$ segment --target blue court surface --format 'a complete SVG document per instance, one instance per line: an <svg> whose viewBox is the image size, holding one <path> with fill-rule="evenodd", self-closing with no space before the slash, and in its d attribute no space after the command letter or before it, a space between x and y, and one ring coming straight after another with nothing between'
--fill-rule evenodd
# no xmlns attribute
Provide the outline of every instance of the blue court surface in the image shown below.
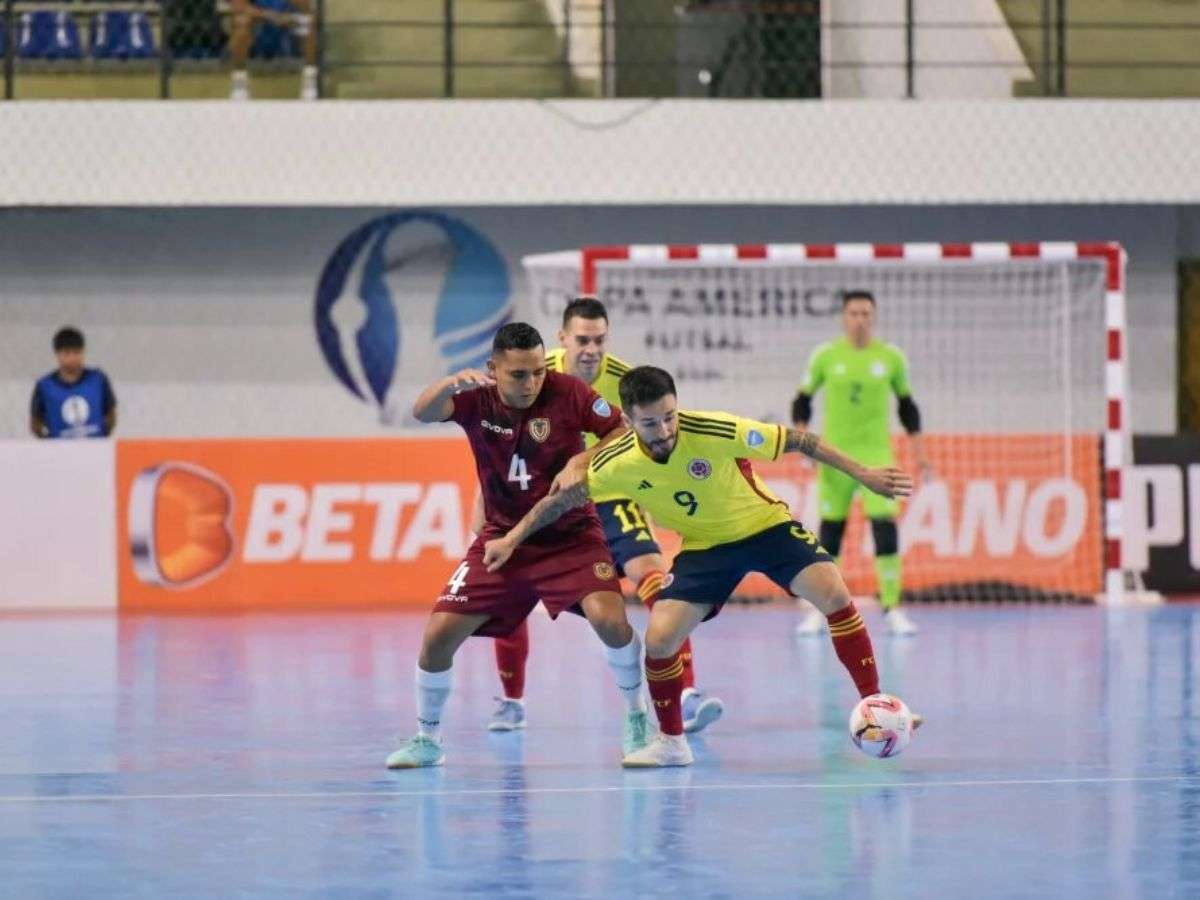
<svg viewBox="0 0 1200 900"><path fill-rule="evenodd" d="M497 689L490 641L472 640L460 655L447 716L447 765L441 770L388 772L383 759L413 724L412 670L424 616L404 613L199 617L7 616L0 623L0 897L140 896L869 897L1200 897L1199 608L915 607L919 636L889 640L869 614L885 685L928 718L906 754L892 761L869 760L850 745L845 722L856 695L826 639L796 639L790 607L732 608L700 629L695 655L701 686L726 700L727 715L694 744L698 761L691 769L623 772L618 765L620 703L595 641L580 619L534 620L526 733L491 735L484 728Z"/></svg>

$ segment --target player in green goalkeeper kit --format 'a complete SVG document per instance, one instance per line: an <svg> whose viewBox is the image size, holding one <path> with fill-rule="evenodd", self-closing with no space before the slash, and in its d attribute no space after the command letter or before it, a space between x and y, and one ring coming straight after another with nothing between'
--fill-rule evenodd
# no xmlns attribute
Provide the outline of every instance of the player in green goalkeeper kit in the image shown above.
<svg viewBox="0 0 1200 900"><path fill-rule="evenodd" d="M868 466L887 466L894 463L890 433L890 397L897 397L899 420L912 439L916 460L926 478L930 471L920 435L920 412L912 398L906 357L897 346L872 338L876 309L875 297L869 292L855 289L843 297L844 336L817 346L810 358L803 383L793 403L792 419L797 428L806 428L812 416L812 397L824 387L822 439ZM912 635L918 630L899 606L901 591L901 562L896 521L898 502L863 490L864 513L871 522L880 599L890 634ZM839 554L851 501L860 488L857 482L832 467L821 465L818 470L820 544L835 557ZM802 635L821 634L825 627L825 617L814 607L796 629Z"/></svg>

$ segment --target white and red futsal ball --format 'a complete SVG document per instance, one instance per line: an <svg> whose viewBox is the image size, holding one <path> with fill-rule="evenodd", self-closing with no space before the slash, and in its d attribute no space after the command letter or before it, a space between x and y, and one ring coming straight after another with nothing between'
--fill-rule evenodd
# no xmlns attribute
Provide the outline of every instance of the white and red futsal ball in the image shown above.
<svg viewBox="0 0 1200 900"><path fill-rule="evenodd" d="M913 717L905 703L897 697L885 694L875 694L862 699L852 710L849 721L849 730L852 741L863 753L876 758L889 758L899 755L910 743L913 730Z"/></svg>

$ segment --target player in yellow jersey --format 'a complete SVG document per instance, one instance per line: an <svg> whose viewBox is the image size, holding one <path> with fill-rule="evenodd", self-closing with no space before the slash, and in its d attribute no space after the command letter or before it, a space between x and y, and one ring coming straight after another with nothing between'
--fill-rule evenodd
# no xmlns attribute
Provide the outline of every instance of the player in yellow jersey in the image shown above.
<svg viewBox="0 0 1200 900"><path fill-rule="evenodd" d="M579 377L613 407L620 406L619 381L631 366L608 352L609 325L606 307L593 296L576 297L564 309L559 339L561 347L546 353L547 369ZM621 491L608 491L591 496L619 573L631 579L641 600L652 608L666 575L666 564L641 507ZM488 730L507 731L525 727L524 691L529 642L527 622L523 622L511 635L495 639L495 652L503 693L489 722ZM683 715L685 732L697 733L720 718L724 710L720 699L702 694L695 686L690 640L680 650L684 668ZM590 448L597 442L594 435L586 434L585 445Z"/></svg>
<svg viewBox="0 0 1200 900"><path fill-rule="evenodd" d="M804 595L826 615L834 648L863 698L880 692L879 679L869 634L830 555L752 470L752 459L772 460L795 450L840 470L884 497L906 496L911 492L912 478L895 467L866 468L811 433L715 412L692 412L678 409L673 378L663 369L643 365L624 375L619 389L623 412L632 430L596 453L590 464L580 455L561 472L552 491L504 536L488 542L483 557L491 572L501 567L522 541L586 499L588 493L627 492L637 498L659 523L680 533L684 541L650 617L645 639L647 680L662 734L625 757L622 764L631 768L688 765L693 761L679 714L682 683L681 644L699 623L715 616L747 572L760 571L795 596Z"/></svg>

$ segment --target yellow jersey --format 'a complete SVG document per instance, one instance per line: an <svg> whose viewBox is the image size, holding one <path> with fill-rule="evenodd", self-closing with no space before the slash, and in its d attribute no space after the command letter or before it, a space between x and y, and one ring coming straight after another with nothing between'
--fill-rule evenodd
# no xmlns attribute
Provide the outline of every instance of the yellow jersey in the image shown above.
<svg viewBox="0 0 1200 900"><path fill-rule="evenodd" d="M589 385L615 409L620 409L619 384L620 378L632 368L623 361L606 353L601 362L597 378ZM546 357L547 368L551 371L565 373L565 349L558 348L547 352ZM602 496L593 496L593 502L602 502L625 499L628 495L611 492ZM595 435L588 433L585 436L585 448L592 448L598 441Z"/></svg>
<svg viewBox="0 0 1200 900"><path fill-rule="evenodd" d="M786 432L782 426L764 423L719 412L678 411L678 440L669 458L661 464L652 459L633 431L598 452L589 467L589 491L592 497L617 495L632 498L652 514L655 522L682 535L682 550L701 550L747 538L767 529L792 520L787 504L771 492L752 469L751 459L777 460L784 451Z"/></svg>

